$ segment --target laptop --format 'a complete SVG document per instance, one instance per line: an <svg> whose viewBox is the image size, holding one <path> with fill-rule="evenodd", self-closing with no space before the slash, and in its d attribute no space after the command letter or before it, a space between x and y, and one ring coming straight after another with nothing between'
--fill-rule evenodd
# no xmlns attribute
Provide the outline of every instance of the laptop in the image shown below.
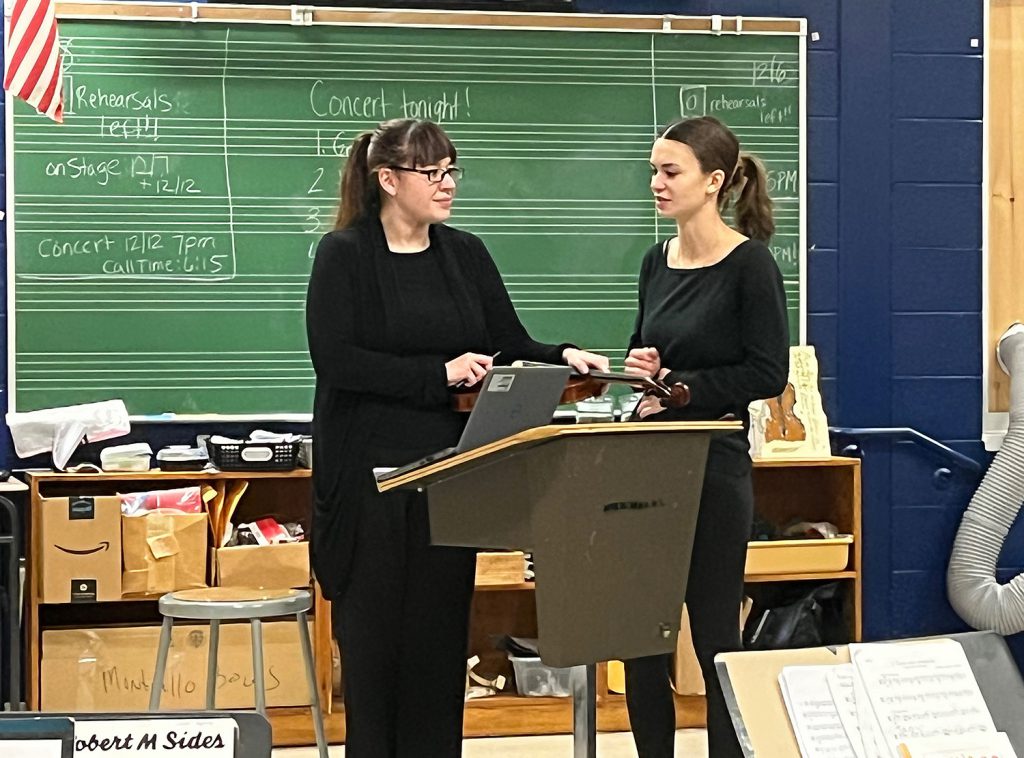
<svg viewBox="0 0 1024 758"><path fill-rule="evenodd" d="M493 367L484 378L475 404L457 445L436 452L400 467L374 470L376 481L382 482L439 461L534 427L550 424L572 369L568 366L545 365L541 366Z"/></svg>

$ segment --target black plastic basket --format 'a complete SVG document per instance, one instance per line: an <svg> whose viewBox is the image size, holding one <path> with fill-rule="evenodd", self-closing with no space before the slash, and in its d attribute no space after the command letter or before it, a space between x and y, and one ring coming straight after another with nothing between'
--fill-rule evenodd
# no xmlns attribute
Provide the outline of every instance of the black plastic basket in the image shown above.
<svg viewBox="0 0 1024 758"><path fill-rule="evenodd" d="M217 443L207 440L207 446L211 462L219 469L226 471L246 471L291 470L296 468L300 441L277 443L254 442L234 443Z"/></svg>

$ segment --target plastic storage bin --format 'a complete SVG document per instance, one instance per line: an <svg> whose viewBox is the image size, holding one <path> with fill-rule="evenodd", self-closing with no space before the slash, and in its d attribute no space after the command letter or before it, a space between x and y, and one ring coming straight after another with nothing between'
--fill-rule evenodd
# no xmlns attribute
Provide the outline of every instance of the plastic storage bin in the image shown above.
<svg viewBox="0 0 1024 758"><path fill-rule="evenodd" d="M571 697L570 668L554 668L544 665L539 657L514 657L510 655L509 658L513 666L517 690L520 696L541 697Z"/></svg>
<svg viewBox="0 0 1024 758"><path fill-rule="evenodd" d="M296 468L300 445L300 441L277 443L258 442L228 443L218 444L207 439L206 443L211 462L221 471L291 470Z"/></svg>
<svg viewBox="0 0 1024 758"><path fill-rule="evenodd" d="M779 540L755 541L748 543L745 571L746 575L836 572L846 570L849 560L849 550L853 540L852 535L841 535L835 538L825 539Z"/></svg>

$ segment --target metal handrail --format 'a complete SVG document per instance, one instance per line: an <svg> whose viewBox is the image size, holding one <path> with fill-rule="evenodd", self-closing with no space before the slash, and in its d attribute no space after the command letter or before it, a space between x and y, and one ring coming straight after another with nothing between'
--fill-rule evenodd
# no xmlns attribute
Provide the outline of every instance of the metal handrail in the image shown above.
<svg viewBox="0 0 1024 758"><path fill-rule="evenodd" d="M979 462L920 432L915 429L907 427L878 428L870 427L866 428L846 427L829 427L829 431L834 435L840 435L852 437L887 437L892 439L913 441L933 451L941 454L962 468L973 473L980 474L983 467Z"/></svg>

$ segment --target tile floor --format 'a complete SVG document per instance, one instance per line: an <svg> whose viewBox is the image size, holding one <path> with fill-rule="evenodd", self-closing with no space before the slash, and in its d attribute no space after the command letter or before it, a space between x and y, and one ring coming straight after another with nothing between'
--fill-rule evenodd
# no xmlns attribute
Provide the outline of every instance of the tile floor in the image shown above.
<svg viewBox="0 0 1024 758"><path fill-rule="evenodd" d="M467 739L464 744L463 758L572 758L572 737L560 735L556 736L488 738ZM598 735L597 758L636 758L636 753L630 733L604 733ZM676 737L676 754L681 758L707 758L706 731L698 729L677 730ZM280 748L273 751L274 758L317 758L317 751L315 747L299 748ZM342 758L345 754L344 747L339 745L330 748L331 758Z"/></svg>

